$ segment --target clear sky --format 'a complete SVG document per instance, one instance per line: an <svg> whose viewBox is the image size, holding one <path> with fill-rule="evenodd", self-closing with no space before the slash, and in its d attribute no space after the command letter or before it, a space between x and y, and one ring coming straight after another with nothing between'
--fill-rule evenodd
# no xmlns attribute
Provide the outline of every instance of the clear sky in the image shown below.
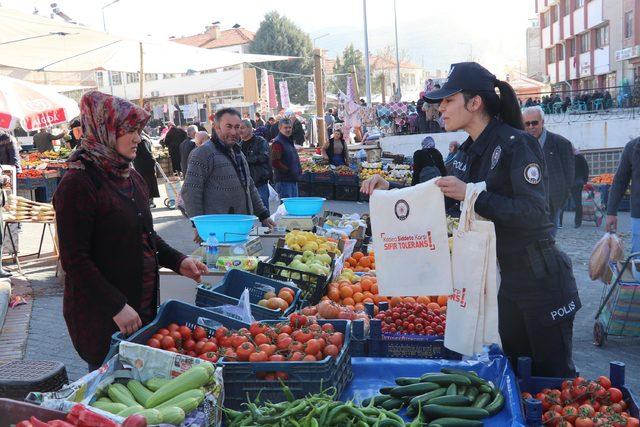
<svg viewBox="0 0 640 427"><path fill-rule="evenodd" d="M414 62L423 64L429 68L448 68L449 63L472 58L490 67L497 67L496 74L506 65L525 60L525 30L534 13L533 0L397 0L397 7L400 47L408 52ZM287 16L314 38L329 32L330 35L317 40L315 45L337 52L350 42L363 49L362 0L305 0L276 2L264 0L120 0L104 10L108 31L129 35L149 35L163 39L173 36L183 36L203 32L205 25L218 20L225 29L237 23L255 32L265 13L274 9ZM371 51L393 42L393 0L367 0ZM62 11L78 22L102 29L102 7L110 0L57 0ZM45 17L50 13L52 0L0 0L1 5L32 13L35 7Z"/></svg>

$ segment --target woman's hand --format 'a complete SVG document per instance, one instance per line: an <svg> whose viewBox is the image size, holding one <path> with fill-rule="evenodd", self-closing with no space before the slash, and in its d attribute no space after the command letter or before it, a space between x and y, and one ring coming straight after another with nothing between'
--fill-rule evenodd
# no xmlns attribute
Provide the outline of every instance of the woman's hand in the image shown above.
<svg viewBox="0 0 640 427"><path fill-rule="evenodd" d="M390 186L389 182L384 179L379 175L375 175L370 178L362 182L360 191L365 194L371 195L375 189L389 190Z"/></svg>
<svg viewBox="0 0 640 427"><path fill-rule="evenodd" d="M439 187L445 196L455 200L462 201L465 199L466 191L466 185L468 185L456 177L452 176L447 176L441 178L436 181L436 185Z"/></svg>
<svg viewBox="0 0 640 427"><path fill-rule="evenodd" d="M125 335L130 335L137 331L142 325L141 319L136 311L132 307L126 304L121 311L113 317L114 322L116 323L119 328L121 333Z"/></svg>
<svg viewBox="0 0 640 427"><path fill-rule="evenodd" d="M182 262L179 269L179 273L183 276L190 278L199 283L201 280L201 275L208 272L206 265L187 256Z"/></svg>

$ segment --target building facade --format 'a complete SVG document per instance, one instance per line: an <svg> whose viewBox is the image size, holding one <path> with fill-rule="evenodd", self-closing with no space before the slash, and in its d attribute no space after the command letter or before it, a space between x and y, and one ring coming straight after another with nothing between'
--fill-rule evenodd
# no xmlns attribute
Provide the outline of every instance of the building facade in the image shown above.
<svg viewBox="0 0 640 427"><path fill-rule="evenodd" d="M530 25L526 31L526 53L527 59L526 68L526 77L536 80L541 82L545 80L547 74L545 61L544 52L541 48L541 33L538 18L530 20Z"/></svg>

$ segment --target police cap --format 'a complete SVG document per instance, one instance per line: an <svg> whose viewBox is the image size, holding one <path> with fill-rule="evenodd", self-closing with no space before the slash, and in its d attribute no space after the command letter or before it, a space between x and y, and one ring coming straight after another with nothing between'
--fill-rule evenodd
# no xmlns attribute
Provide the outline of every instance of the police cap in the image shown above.
<svg viewBox="0 0 640 427"><path fill-rule="evenodd" d="M437 101L463 91L480 91L495 92L496 77L486 69L476 62L463 62L451 65L448 77L442 88L426 93L425 96L429 101Z"/></svg>

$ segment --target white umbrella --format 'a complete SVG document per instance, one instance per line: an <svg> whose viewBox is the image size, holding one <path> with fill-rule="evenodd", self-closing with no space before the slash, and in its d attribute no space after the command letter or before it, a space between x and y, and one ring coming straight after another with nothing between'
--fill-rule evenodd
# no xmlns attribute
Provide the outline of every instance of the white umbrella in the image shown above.
<svg viewBox="0 0 640 427"><path fill-rule="evenodd" d="M78 105L74 100L58 93L45 85L36 84L0 75L0 129L13 130L19 121L24 130L31 131L58 124L67 122L78 116L80 112Z"/></svg>

